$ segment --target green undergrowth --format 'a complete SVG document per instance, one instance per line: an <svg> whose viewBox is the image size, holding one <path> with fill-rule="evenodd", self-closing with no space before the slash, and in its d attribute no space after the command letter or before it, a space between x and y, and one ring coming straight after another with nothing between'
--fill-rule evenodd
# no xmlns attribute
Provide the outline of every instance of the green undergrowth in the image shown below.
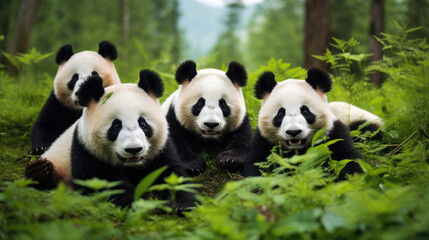
<svg viewBox="0 0 429 240"><path fill-rule="evenodd" d="M0 70L0 239L354 239L429 239L429 141L428 130L429 116L427 109L429 86L429 60L428 45L424 39L407 40L407 34L411 31L403 28L402 34L397 36L385 34L382 39L385 53L383 60L372 64L367 64L367 55L355 54L352 48L358 44L355 40L333 40L333 50L321 57L332 64L333 89L328 95L329 100L347 101L381 116L385 123L382 140L371 140L371 135L358 130L352 132L355 145L363 155L363 159L357 161L364 170L363 174L350 176L348 180L338 182L335 177L348 160L337 162L331 160L328 147L332 142L324 142L322 138L303 155L285 159L279 149L274 149L267 162L259 166L264 176L247 178L218 168L211 156L203 155L207 163L206 171L185 184L201 185L183 185L178 183L188 181L175 176L170 177L167 185L149 187L151 179L144 179L138 194L158 188L175 190L195 186L200 204L179 216L156 198L138 199L127 209L117 208L106 199L115 192L107 188L116 184L95 180L80 183L98 190L94 196L82 196L62 185L51 191L39 191L29 187L31 181L23 177L24 166L30 160L26 154L30 146L30 135L31 127L52 88L53 73L40 73L35 66L27 67L24 62L18 77L11 77ZM305 79L306 71L301 68L293 68L286 62L280 59L271 59L257 70L250 72L248 85L243 90L252 124L256 126L260 102L253 95L253 87L259 75L265 71L273 71L278 81L290 78ZM383 71L385 79L381 88L372 87L365 74L374 70ZM175 65L170 72L161 72L168 96L176 87L173 76ZM208 67L210 59L199 59L197 65ZM137 82L137 78L125 82ZM359 71L352 70L357 66Z"/></svg>

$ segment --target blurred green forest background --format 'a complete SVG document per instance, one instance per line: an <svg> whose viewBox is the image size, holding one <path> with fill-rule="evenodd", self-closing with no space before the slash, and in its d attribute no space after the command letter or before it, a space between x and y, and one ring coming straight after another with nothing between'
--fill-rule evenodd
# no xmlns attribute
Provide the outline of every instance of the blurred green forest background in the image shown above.
<svg viewBox="0 0 429 240"><path fill-rule="evenodd" d="M322 55L333 37L347 40L353 37L361 43L354 51L361 53L371 52L369 39L380 32L391 33L398 33L394 23L407 24L408 28L423 26L422 30L412 34L420 38L429 36L429 2L425 0L361 0L351 1L333 0L329 1L279 0L267 0L251 6L244 5L242 1L224 1L230 3L222 8L209 7L194 0L152 0L84 1L26 0L22 1L2 0L0 4L0 35L4 36L1 46L2 50L12 54L19 52L24 53L33 47L43 53L56 52L64 43L71 43L77 51L96 48L99 41L108 40L117 45L120 58L117 63L120 76L126 76L133 68L154 67L169 71L171 66L189 58L207 58L214 55L206 65L219 68L233 60L241 62L251 71L268 62L271 58L281 59L295 66L311 67L305 60L306 55ZM308 31L317 33L315 39L323 45L308 54L304 49L310 48L304 43L310 34L306 34L306 15L328 22L322 27L313 24ZM192 45L203 39L204 35L187 35L197 30L207 32L213 39L203 51L193 52ZM54 73L56 68L52 61L44 61L38 68L49 73ZM371 17L374 2L383 7L376 16ZM373 21L382 21L382 25L377 29L373 29ZM213 21L222 22L221 26L210 25ZM306 8L306 4L316 6L315 10ZM218 35L210 34L210 30ZM225 2L217 0L212 2Z"/></svg>
<svg viewBox="0 0 429 240"><path fill-rule="evenodd" d="M211 4L222 3L223 7L213 7L195 0L122 0L112 1L90 0L0 0L0 239L264 239L429 239L429 107L429 45L426 40L429 35L429 0L260 0L250 6L246 0L211 0ZM36 158L27 155L30 145L30 129L52 88L57 66L54 60L56 51L66 43L72 43L74 52L97 50L100 40L109 40L117 46L119 57L114 62L122 82L137 82L139 71L144 68L154 69L161 74L165 87L163 99L178 88L173 76L177 66L185 59L195 59L198 69L209 67L226 70L228 63L234 60L242 63L248 70L249 82L243 89L247 110L255 127L261 102L254 97L253 88L257 78L263 71L273 71L278 81L290 78L305 79L307 68L316 66L329 71L333 80L333 89L328 95L329 100L347 101L376 114L384 120L383 141L371 140L367 132L351 131L355 146L364 156L358 161L365 172L342 182L335 181L335 173L345 162L328 161L327 143L310 148L306 154L288 159L274 153L268 158L267 167L275 169L261 177L243 179L239 174L219 169L210 157L203 156L208 162L207 170L193 180L199 184L198 193L201 204L183 217L178 217L163 206L163 202L155 199L137 199L129 209L117 208L107 201L108 191L101 191L91 197L81 196L62 185L51 191L38 191L28 186L32 181L23 177L25 164ZM324 161L330 164L333 175L320 166ZM110 184L96 181L86 183L97 185L99 189ZM159 208L166 210L167 214L159 214Z"/></svg>

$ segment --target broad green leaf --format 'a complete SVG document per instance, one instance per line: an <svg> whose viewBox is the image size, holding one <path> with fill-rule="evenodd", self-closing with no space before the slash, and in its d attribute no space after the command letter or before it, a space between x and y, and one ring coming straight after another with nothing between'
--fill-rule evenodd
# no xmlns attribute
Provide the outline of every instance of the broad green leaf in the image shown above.
<svg viewBox="0 0 429 240"><path fill-rule="evenodd" d="M326 230L327 232L332 233L337 229L339 228L354 229L353 225L350 223L349 223L343 218L339 216L328 213L326 213L322 216L321 221L321 222L323 226Z"/></svg>
<svg viewBox="0 0 429 240"><path fill-rule="evenodd" d="M326 128L323 128L319 130L314 134L312 141L312 145L310 146L315 146L317 140L321 139L325 133L326 132Z"/></svg>
<svg viewBox="0 0 429 240"><path fill-rule="evenodd" d="M356 160L364 172L369 174L370 173L374 170L373 169L371 165L364 161L360 159Z"/></svg>
<svg viewBox="0 0 429 240"><path fill-rule="evenodd" d="M111 182L104 179L94 178L86 180L74 179L73 182L75 183L82 186L87 187L97 192L98 191L99 191L102 189L107 189L115 187L121 184L121 181L117 181Z"/></svg>
<svg viewBox="0 0 429 240"><path fill-rule="evenodd" d="M140 198L148 189L155 181L167 168L167 166L164 166L152 172L142 179L138 185L137 186L134 193L134 200L136 200Z"/></svg>
<svg viewBox="0 0 429 240"><path fill-rule="evenodd" d="M12 65L18 69L19 69L19 64L17 60L12 54L2 51L3 54L6 58Z"/></svg>

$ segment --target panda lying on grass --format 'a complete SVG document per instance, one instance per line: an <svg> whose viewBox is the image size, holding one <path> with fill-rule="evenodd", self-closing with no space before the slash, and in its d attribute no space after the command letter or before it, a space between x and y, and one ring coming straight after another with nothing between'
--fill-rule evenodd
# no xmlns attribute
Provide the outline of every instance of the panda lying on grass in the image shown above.
<svg viewBox="0 0 429 240"><path fill-rule="evenodd" d="M40 112L32 128L31 135L31 140L32 148L29 152L30 155L40 155L68 128L81 116L82 108L77 101L78 96L76 94L79 90L82 83L95 71L102 78L104 87L120 83L115 67L112 61L117 58L117 51L115 46L111 43L107 41L100 41L98 52L88 51L83 51L75 54L72 49L72 45L66 44L59 49L56 55L56 62L59 66L57 73L54 79L54 85L51 93Z"/></svg>
<svg viewBox="0 0 429 240"><path fill-rule="evenodd" d="M59 180L67 179L71 185L71 178L84 180L96 177L110 181L120 181L123 183L115 188L124 189L124 193L113 196L113 202L120 206L126 206L132 203L135 187L146 175L163 166L169 166L155 183L160 183L167 176L174 172L180 176L187 176L182 165L179 161L174 147L168 139L168 131L166 119L162 113L158 98L163 94L163 85L158 75L150 70L142 70L140 74L140 80L138 84L121 84L103 88L103 81L96 73L83 83L77 93L79 104L84 107L81 118L61 136L54 143L41 157L38 164L27 168L27 176L46 184L50 187L55 186ZM193 205L195 200L193 194L181 191L176 194L176 208L185 208ZM74 189L80 190L85 194L91 193L90 189L74 184ZM168 199L170 195L165 190L159 193L162 199ZM39 167L44 165L48 170ZM64 171L56 171L60 168Z"/></svg>
<svg viewBox="0 0 429 240"><path fill-rule="evenodd" d="M272 148L280 144L283 149L289 152L290 156L296 153L303 154L311 145L313 136L319 129L326 128L326 135L331 139L343 139L329 146L329 148L332 152L332 160L357 159L363 156L355 149L347 126L338 119L331 109L331 107L337 109L337 114L343 113L346 110L341 108L344 104L334 105L329 105L325 94L331 90L332 84L328 74L318 69L310 69L306 80L300 80L290 79L277 83L272 72L265 72L259 78L255 86L255 94L258 99L262 99L262 103L258 119L258 126L251 145L249 153L246 158L247 161L242 170L243 176L253 176L260 175L259 169L253 163L266 161ZM352 161L347 164L340 173L339 179L345 179L346 175L363 171L357 163ZM352 108L352 120L358 119L357 116L361 113L366 113L363 109ZM366 115L361 120L372 116ZM351 126L355 124L352 121ZM379 124L378 121L373 124Z"/></svg>

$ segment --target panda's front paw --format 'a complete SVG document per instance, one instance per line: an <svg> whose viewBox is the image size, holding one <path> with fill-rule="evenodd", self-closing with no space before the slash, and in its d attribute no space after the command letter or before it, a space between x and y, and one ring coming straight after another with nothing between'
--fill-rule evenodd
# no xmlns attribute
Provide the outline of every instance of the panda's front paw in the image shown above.
<svg viewBox="0 0 429 240"><path fill-rule="evenodd" d="M37 184L31 185L34 187L40 190L51 189L55 187L53 163L45 158L39 158L39 159L31 162L26 165L25 172L25 176L34 180L38 182Z"/></svg>
<svg viewBox="0 0 429 240"><path fill-rule="evenodd" d="M198 175L204 171L204 167L205 167L202 161L203 160L198 160L200 161L191 161L186 163L185 170L188 175L189 173L189 176L193 177Z"/></svg>
<svg viewBox="0 0 429 240"><path fill-rule="evenodd" d="M48 150L49 147L47 146L41 146L39 147L34 147L31 149L30 150L28 153L28 155L35 155L39 156L43 154L46 150Z"/></svg>
<svg viewBox="0 0 429 240"><path fill-rule="evenodd" d="M363 171L360 166L357 162L352 161L348 163L347 164L341 171L338 177L338 178L340 181L345 180L347 179L347 175L352 175L356 173L363 173Z"/></svg>
<svg viewBox="0 0 429 240"><path fill-rule="evenodd" d="M221 153L217 156L216 161L217 165L230 171L236 171L243 167L244 163L244 159L240 156L236 155L231 151L226 151Z"/></svg>

